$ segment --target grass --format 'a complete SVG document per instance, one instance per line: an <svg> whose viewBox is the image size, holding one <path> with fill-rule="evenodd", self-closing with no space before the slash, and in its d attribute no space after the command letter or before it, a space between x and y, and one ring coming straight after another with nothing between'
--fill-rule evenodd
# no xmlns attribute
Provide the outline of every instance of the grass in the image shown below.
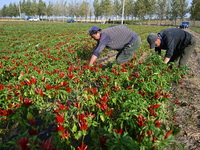
<svg viewBox="0 0 200 150"><path fill-rule="evenodd" d="M196 31L198 33L200 33L200 28L196 27L192 27L191 30Z"/></svg>

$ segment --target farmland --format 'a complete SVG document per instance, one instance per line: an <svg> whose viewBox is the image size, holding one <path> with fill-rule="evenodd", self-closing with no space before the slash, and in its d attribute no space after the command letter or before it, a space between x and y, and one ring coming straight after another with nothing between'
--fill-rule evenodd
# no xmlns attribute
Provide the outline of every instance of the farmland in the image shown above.
<svg viewBox="0 0 200 150"><path fill-rule="evenodd" d="M127 26L141 36L142 44L129 63L120 65L113 61L105 63L97 63L92 66L88 66L88 60L95 45L95 41L88 35L88 30L93 24L77 24L33 22L0 22L0 88L0 148L5 149L44 149L48 150L59 149L77 149L81 150L88 149L152 149L163 149L172 145L181 147L174 139L175 135L179 132L180 128L176 128L173 124L176 118L168 109L169 104L178 105L180 101L171 99L171 94L172 83L179 86L183 78L188 75L187 68L177 68L176 64L167 65L162 63L162 59L149 50L146 40L147 35L152 32L156 33L168 27L148 26ZM109 50L105 49L98 60L108 57ZM99 27L103 29L111 26L106 24L99 24Z"/></svg>

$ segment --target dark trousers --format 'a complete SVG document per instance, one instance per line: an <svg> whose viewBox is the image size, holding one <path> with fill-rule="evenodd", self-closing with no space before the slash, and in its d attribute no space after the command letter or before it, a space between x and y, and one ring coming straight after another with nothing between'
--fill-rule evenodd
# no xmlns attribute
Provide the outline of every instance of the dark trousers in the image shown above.
<svg viewBox="0 0 200 150"><path fill-rule="evenodd" d="M169 62L177 62L179 65L186 66L186 64L193 51L196 44L196 40L194 36L192 36L191 43L189 44L183 49L175 51Z"/></svg>
<svg viewBox="0 0 200 150"><path fill-rule="evenodd" d="M138 48L141 42L141 38L139 36L133 41L134 42L130 44L125 46L121 51L120 49L116 57L117 62L121 64L126 63L127 63L129 59L133 56L134 53Z"/></svg>

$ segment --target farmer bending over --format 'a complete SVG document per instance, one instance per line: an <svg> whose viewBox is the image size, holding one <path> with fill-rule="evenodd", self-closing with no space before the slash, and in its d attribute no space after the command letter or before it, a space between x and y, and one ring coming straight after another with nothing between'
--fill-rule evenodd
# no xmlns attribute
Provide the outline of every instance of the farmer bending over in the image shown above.
<svg viewBox="0 0 200 150"><path fill-rule="evenodd" d="M178 62L180 67L180 65L181 65L185 66L190 56L194 49L196 42L194 36L187 32L181 29L173 28L169 28L164 30L163 30L157 34L156 33L152 33L148 35L147 40L150 45L150 49L151 49L155 48L155 52L156 50L160 56L161 54L161 49L167 50L165 55L164 60L165 63L174 62Z"/></svg>
<svg viewBox="0 0 200 150"><path fill-rule="evenodd" d="M105 47L109 49L116 50L118 51L118 53L116 57L117 62L121 64L126 63L127 63L129 59L137 49L139 47L141 40L138 34L124 26L114 26L110 28L105 29L101 29L97 26L94 26L90 28L89 33L91 37L97 41L97 43L96 47L93 52L90 60L89 65L92 65L96 60L100 54L100 53Z"/></svg>

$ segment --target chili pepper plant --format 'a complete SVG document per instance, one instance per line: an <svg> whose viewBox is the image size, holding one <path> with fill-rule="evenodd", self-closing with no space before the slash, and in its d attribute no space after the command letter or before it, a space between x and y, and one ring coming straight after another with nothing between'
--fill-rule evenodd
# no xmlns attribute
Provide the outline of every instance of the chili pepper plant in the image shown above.
<svg viewBox="0 0 200 150"><path fill-rule="evenodd" d="M0 149L19 149L24 150L39 149L43 150L68 149L88 150L123 149L164 149L174 142L174 136L178 131L172 123L174 116L169 112L168 107L171 97L171 91L172 83L178 83L183 76L187 74L187 68L179 67L172 63L168 65L163 63L161 59L152 51L150 51L146 40L147 35L151 32L158 32L166 27L132 26L127 27L137 32L141 36L142 44L131 60L127 64L119 65L114 61L107 66L100 63L96 63L92 66L88 66L88 61L94 48L96 43L92 40L88 34L88 30L93 24L74 24L39 22L1 22L0 38L2 42L0 49L0 113ZM141 61L144 52L149 56ZM110 26L98 24L102 29ZM105 50L101 55L106 56L108 50Z"/></svg>

